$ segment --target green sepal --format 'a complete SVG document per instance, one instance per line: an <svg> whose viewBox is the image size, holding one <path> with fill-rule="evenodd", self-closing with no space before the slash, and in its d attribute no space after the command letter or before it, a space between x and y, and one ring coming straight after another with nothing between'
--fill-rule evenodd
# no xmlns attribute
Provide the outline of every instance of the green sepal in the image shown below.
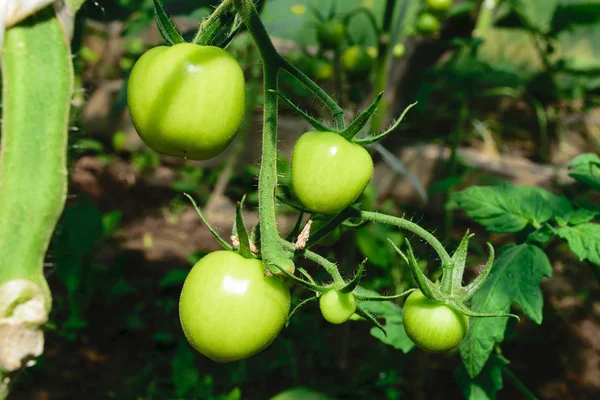
<svg viewBox="0 0 600 400"><path fill-rule="evenodd" d="M403 120L407 112L418 103L416 102L409 105L405 109L401 115L394 123L390 128L382 133L372 137L364 139L353 139L352 142L360 145L365 146L382 140L395 130Z"/></svg>
<svg viewBox="0 0 600 400"><path fill-rule="evenodd" d="M361 262L361 263L357 272L351 281L350 281L343 287L339 289L339 292L346 294L354 291L358 285L359 284L364 272L366 264L367 259L366 259Z"/></svg>
<svg viewBox="0 0 600 400"><path fill-rule="evenodd" d="M252 229L250 233L249 239L251 243L255 245L257 249L259 254L260 254L260 223L257 223Z"/></svg>
<svg viewBox="0 0 600 400"><path fill-rule="evenodd" d="M241 201L237 202L236 209L235 234L239 241L239 246L238 250L239 254L246 258L254 258L250 248L248 233L243 220L242 209L245 201L246 195L244 195Z"/></svg>
<svg viewBox="0 0 600 400"><path fill-rule="evenodd" d="M224 240L221 237L212 227L205 218L194 200L191 196L186 193L183 193L191 202L195 210L200 217L205 226L209 229L210 232L221 245L221 246L227 250L233 250L232 246Z"/></svg>
<svg viewBox="0 0 600 400"><path fill-rule="evenodd" d="M384 92L380 92L375 98L370 106L354 119L348 127L339 134L347 140L350 140L356 136L364 127L376 110L380 101L381 101Z"/></svg>
<svg viewBox="0 0 600 400"><path fill-rule="evenodd" d="M488 242L487 244L489 252L489 256L487 261L480 273L469 285L465 286L462 290L463 292L460 298L462 302L471 298L483 284L487 278L492 268L494 261L495 251L492 245Z"/></svg>
<svg viewBox="0 0 600 400"><path fill-rule="evenodd" d="M168 45L172 45L180 43L186 43L182 36L177 30L173 23L162 7L162 3L158 0L153 0L154 5L155 9L155 18L158 28L159 32Z"/></svg>
<svg viewBox="0 0 600 400"><path fill-rule="evenodd" d="M386 338L387 336L387 332L383 326L377 320L374 316L365 310L358 304L357 305L355 313L360 316L374 324L377 328L381 330Z"/></svg>
<svg viewBox="0 0 600 400"><path fill-rule="evenodd" d="M280 92L275 90L270 89L269 91L275 93L287 104L303 118L314 128L319 131L324 132L332 132L339 133L338 131L332 128L328 127L324 125L308 114L302 110L297 106L289 99Z"/></svg>
<svg viewBox="0 0 600 400"><path fill-rule="evenodd" d="M454 263L452 270L452 294L455 290L459 290L462 286L462 281L467 258L468 247L470 238L474 236L467 230L461 241L459 245L453 254L452 259Z"/></svg>
<svg viewBox="0 0 600 400"><path fill-rule="evenodd" d="M407 247L408 258L388 237L388 240L394 248L398 254L402 257L409 266L412 275L418 287L428 300L435 301L436 299L433 293L433 288L436 287L434 283L430 281L419 267L414 255L412 248L408 239L405 240Z"/></svg>

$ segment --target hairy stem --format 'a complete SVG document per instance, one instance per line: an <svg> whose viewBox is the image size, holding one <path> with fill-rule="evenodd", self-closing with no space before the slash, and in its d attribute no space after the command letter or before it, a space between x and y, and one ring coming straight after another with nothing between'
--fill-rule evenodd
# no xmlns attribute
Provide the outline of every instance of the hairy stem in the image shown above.
<svg viewBox="0 0 600 400"><path fill-rule="evenodd" d="M436 251L440 258L443 265L452 265L454 264L451 257L437 238L423 228L416 224L403 218L396 217L371 211L360 211L360 217L365 220L392 225L412 232L423 239Z"/></svg>

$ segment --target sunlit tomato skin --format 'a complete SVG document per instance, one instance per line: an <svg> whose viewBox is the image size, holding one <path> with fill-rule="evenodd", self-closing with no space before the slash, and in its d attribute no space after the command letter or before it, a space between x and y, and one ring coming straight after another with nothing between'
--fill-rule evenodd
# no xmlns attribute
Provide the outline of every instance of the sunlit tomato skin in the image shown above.
<svg viewBox="0 0 600 400"><path fill-rule="evenodd" d="M343 44L345 37L346 31L346 27L342 22L336 21L328 21L321 23L317 29L317 40L322 49L334 49L338 48Z"/></svg>
<svg viewBox="0 0 600 400"><path fill-rule="evenodd" d="M345 322L353 315L356 310L356 301L354 295L351 293L342 293L336 290L331 290L324 293L319 299L319 304L322 315L327 321L333 324L341 324Z"/></svg>
<svg viewBox="0 0 600 400"><path fill-rule="evenodd" d="M469 322L468 317L457 312L445 305L428 300L420 290L418 290L410 294L405 303L403 311L403 321L405 330L409 337L417 346L423 350L434 353L439 353L448 351L454 348L463 340L467 333Z"/></svg>
<svg viewBox="0 0 600 400"><path fill-rule="evenodd" d="M439 12L447 11L451 6L452 4L452 0L427 0L427 6L430 10L434 11Z"/></svg>
<svg viewBox="0 0 600 400"><path fill-rule="evenodd" d="M341 63L349 78L354 80L359 79L366 79L373 66L374 60L368 52L366 48L357 45L353 45L344 51L341 57Z"/></svg>
<svg viewBox="0 0 600 400"><path fill-rule="evenodd" d="M303 205L315 213L332 214L339 212L353 203L368 184L373 174L373 162L369 153L361 146L350 142L338 134L329 132L310 131L302 135L296 143L292 154L291 171L292 185L294 192Z"/></svg>
<svg viewBox="0 0 600 400"><path fill-rule="evenodd" d="M250 357L267 347L277 336L285 324L290 308L290 292L278 277L265 275L262 261L254 259L247 259L232 251L215 251L202 258L191 270L183 286L179 306L180 321L186 338L195 349L207 357L217 362L230 362Z"/></svg>
<svg viewBox="0 0 600 400"><path fill-rule="evenodd" d="M198 160L211 158L221 153L233 139L244 118L245 108L245 83L243 73L237 61L223 49L211 46L203 46L187 43L181 43L170 47L160 46L147 51L134 65L129 79L127 97L130 114L134 125L142 140L151 148L164 154Z"/></svg>
<svg viewBox="0 0 600 400"><path fill-rule="evenodd" d="M427 35L434 34L439 32L441 26L440 22L437 17L430 13L427 12L420 15L417 20L416 25L416 29L418 33Z"/></svg>

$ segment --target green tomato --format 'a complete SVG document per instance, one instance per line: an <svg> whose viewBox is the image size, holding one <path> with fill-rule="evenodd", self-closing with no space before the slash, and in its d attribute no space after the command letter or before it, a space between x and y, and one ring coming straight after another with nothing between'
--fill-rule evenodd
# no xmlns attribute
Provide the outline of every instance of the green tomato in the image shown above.
<svg viewBox="0 0 600 400"><path fill-rule="evenodd" d="M224 50L218 47L181 43L170 47L164 46L156 47L144 53L134 66L129 79L127 97L129 109L134 126L142 139L149 147L164 154L198 160L211 158L221 153L233 139L244 117L245 111L245 83L243 73L237 61Z"/></svg>
<svg viewBox="0 0 600 400"><path fill-rule="evenodd" d="M442 12L446 11L450 8L452 4L452 0L427 0L427 6L430 10L438 12Z"/></svg>
<svg viewBox="0 0 600 400"><path fill-rule="evenodd" d="M342 22L336 21L328 21L321 23L317 29L317 40L321 48L326 49L335 49L340 47L343 43L345 39L346 31L346 27Z"/></svg>
<svg viewBox="0 0 600 400"><path fill-rule="evenodd" d="M427 35L432 34L439 32L441 26L440 22L437 17L430 13L426 12L420 15L417 20L416 25L416 29L418 33Z"/></svg>
<svg viewBox="0 0 600 400"><path fill-rule="evenodd" d="M303 205L315 213L334 214L339 212L354 202L369 182L373 173L373 161L368 151L361 146L350 142L337 133L328 132L310 131L302 135L296 143L292 154L291 171L291 181L294 192Z"/></svg>
<svg viewBox="0 0 600 400"><path fill-rule="evenodd" d="M217 362L230 362L250 357L267 347L276 337L285 324L290 308L290 292L277 276L265 276L263 262L256 259L247 259L234 252L221 250L210 253L195 264L186 279L181 294L179 306L180 321L186 338L197 351Z"/></svg>
<svg viewBox="0 0 600 400"><path fill-rule="evenodd" d="M373 66L373 59L365 48L361 46L356 45L350 47L344 51L341 57L342 66L350 79L366 79Z"/></svg>
<svg viewBox="0 0 600 400"><path fill-rule="evenodd" d="M392 50L392 53L395 58L399 58L403 57L406 51L405 45L403 43L399 43L395 45Z"/></svg>
<svg viewBox="0 0 600 400"><path fill-rule="evenodd" d="M320 58L315 58L310 61L308 67L308 71L311 76L318 79L330 79L333 75L333 66L328 60Z"/></svg>
<svg viewBox="0 0 600 400"><path fill-rule="evenodd" d="M319 300L319 304L323 317L329 322L333 324L341 324L350 319L356 310L356 301L354 295L351 293L342 293L336 290L330 290L321 295Z"/></svg>
<svg viewBox="0 0 600 400"><path fill-rule="evenodd" d="M423 350L434 353L446 352L454 348L463 340L467 333L469 322L468 317L458 312L443 304L429 301L420 290L415 290L406 300L403 311L403 321L405 330L409 337L417 346Z"/></svg>

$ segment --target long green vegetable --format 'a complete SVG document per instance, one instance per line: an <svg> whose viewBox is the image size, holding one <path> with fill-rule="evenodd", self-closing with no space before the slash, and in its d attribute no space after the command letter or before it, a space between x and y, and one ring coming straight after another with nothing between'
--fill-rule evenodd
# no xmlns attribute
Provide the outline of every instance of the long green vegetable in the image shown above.
<svg viewBox="0 0 600 400"><path fill-rule="evenodd" d="M64 206L67 188L66 152L70 103L73 81L73 72L69 43L53 10L50 6L7 30L2 50L2 126L0 146L0 399L7 395L8 373L19 369L26 358L39 355L43 349L43 333L40 326L46 322L51 305L51 295L43 273L44 258L55 226Z"/></svg>

